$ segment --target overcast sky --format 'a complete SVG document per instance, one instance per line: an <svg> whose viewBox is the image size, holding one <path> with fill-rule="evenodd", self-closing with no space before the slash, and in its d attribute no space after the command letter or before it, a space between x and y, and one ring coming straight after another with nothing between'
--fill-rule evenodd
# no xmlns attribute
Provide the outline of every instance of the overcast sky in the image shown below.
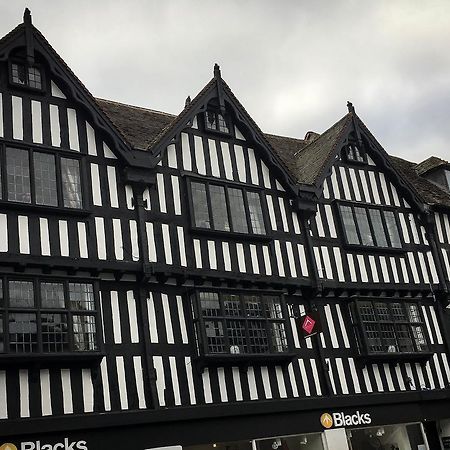
<svg viewBox="0 0 450 450"><path fill-rule="evenodd" d="M223 77L257 123L265 132L302 138L309 129L321 133L347 113L346 100L352 100L358 114L388 152L418 162L432 154L448 160L450 156L450 1L354 0L238 0L126 0L116 1L94 0L0 0L0 35L4 35L21 22L25 5L31 9L34 24L95 96L177 114L181 111L188 95L194 96L211 79L214 62L220 63Z"/></svg>

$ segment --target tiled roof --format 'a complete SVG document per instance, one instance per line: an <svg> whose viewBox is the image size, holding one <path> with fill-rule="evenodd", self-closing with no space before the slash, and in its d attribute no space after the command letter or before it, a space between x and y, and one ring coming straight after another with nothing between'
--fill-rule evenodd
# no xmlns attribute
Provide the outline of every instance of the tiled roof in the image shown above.
<svg viewBox="0 0 450 450"><path fill-rule="evenodd" d="M340 140L351 121L351 112L309 144L306 140L268 134L263 135L294 178L301 184L314 184L329 160L333 155ZM96 99L99 106L127 140L134 148L142 150L148 149L180 121L186 119L186 109L178 116L158 111L102 99ZM431 182L419 175L417 168L423 164L416 164L390 155L390 160L394 167L408 180L410 185L423 202L432 205L440 205L450 208L450 195ZM425 161L443 161L434 156Z"/></svg>
<svg viewBox="0 0 450 450"><path fill-rule="evenodd" d="M445 207L450 208L450 194L434 183L421 176L417 172L417 164L405 160L397 157L390 156L390 160L399 171L404 174L405 178L409 181L412 188L424 203L434 206L440 205Z"/></svg>
<svg viewBox="0 0 450 450"><path fill-rule="evenodd" d="M445 166L449 165L448 161L446 161L434 156L431 156L425 160L415 166L415 170L419 175L423 175L441 166Z"/></svg>
<svg viewBox="0 0 450 450"><path fill-rule="evenodd" d="M321 174L330 158L335 152L341 138L351 121L351 114L349 113L339 121L313 141L299 151L294 154L296 167L296 178L298 182L312 185Z"/></svg>
<svg viewBox="0 0 450 450"><path fill-rule="evenodd" d="M164 130L178 117L175 115L120 103L108 100L97 98L97 103L110 120L133 147L140 150L146 150L159 135Z"/></svg>

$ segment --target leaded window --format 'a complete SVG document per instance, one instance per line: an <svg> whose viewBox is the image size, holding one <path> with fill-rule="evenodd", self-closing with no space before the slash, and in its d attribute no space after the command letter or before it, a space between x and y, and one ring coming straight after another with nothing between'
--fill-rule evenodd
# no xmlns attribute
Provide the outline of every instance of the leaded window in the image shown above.
<svg viewBox="0 0 450 450"><path fill-rule="evenodd" d="M387 301L383 300L360 300L355 302L353 307L354 319L359 324L359 328L362 334L363 347L365 347L368 354L408 353L409 354L414 353L429 352L429 347L425 336L425 328L419 308L417 303Z"/></svg>
<svg viewBox="0 0 450 450"><path fill-rule="evenodd" d="M376 209L371 207L340 204L339 209L342 222L342 226L345 236L347 244L354 245L360 245L370 247L393 248L402 248L396 215L393 211Z"/></svg>
<svg viewBox="0 0 450 450"><path fill-rule="evenodd" d="M11 82L16 85L20 86L24 86L38 90L42 90L43 86L41 70L37 67L32 66L30 67L20 63L16 62L11 62Z"/></svg>
<svg viewBox="0 0 450 450"><path fill-rule="evenodd" d="M0 278L0 353L8 354L27 353L41 354L93 352L98 351L97 313L94 288L92 283L84 282L71 282L56 280L49 280Z"/></svg>
<svg viewBox="0 0 450 450"><path fill-rule="evenodd" d="M229 134L230 133L228 125L225 117L220 113L213 111L207 111L205 115L205 125L206 129L220 132Z"/></svg>
<svg viewBox="0 0 450 450"><path fill-rule="evenodd" d="M63 157L51 153L7 146L5 150L5 167L0 168L0 198L6 198L8 201L54 207L61 206L68 208L82 209L83 205L82 185L81 180L80 159ZM1 182L5 179L5 187Z"/></svg>
<svg viewBox="0 0 450 450"><path fill-rule="evenodd" d="M191 189L191 196L193 212L193 225L197 228L209 229L219 231L228 231L239 233L262 235L265 234L265 224L260 193L255 191L248 191L242 188L226 186L208 182L191 181L190 185Z"/></svg>
<svg viewBox="0 0 450 450"><path fill-rule="evenodd" d="M197 337L202 346L204 353L209 355L228 354L250 354L254 355L283 353L288 351L288 345L286 331L285 311L281 296L256 293L237 293L209 291L201 291L192 295L193 308L196 313L195 321Z"/></svg>

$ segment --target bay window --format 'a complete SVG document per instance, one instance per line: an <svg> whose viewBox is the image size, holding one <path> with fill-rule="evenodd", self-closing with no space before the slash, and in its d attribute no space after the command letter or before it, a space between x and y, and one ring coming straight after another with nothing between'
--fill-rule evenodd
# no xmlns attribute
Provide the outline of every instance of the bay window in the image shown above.
<svg viewBox="0 0 450 450"><path fill-rule="evenodd" d="M196 335L201 348L201 353L205 355L265 355L287 353L288 345L286 333L286 319L285 306L280 295L236 292L199 291L192 295L191 299L195 313Z"/></svg>
<svg viewBox="0 0 450 450"><path fill-rule="evenodd" d="M422 354L430 351L426 336L424 322L422 318L419 304L410 302L388 301L384 299L366 299L356 301L352 306L352 313L354 321L358 326L359 330L360 350L367 355L394 354Z"/></svg>
<svg viewBox="0 0 450 450"><path fill-rule="evenodd" d="M80 281L42 280L32 279L17 279L12 278L0 278L0 354L39 354L53 354L95 352L99 350L98 344L96 294L92 283Z"/></svg>

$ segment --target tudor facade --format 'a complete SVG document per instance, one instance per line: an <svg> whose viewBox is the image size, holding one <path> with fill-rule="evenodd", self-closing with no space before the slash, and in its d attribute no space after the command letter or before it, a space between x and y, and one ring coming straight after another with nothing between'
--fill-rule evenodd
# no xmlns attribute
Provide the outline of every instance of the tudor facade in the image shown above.
<svg viewBox="0 0 450 450"><path fill-rule="evenodd" d="M213 78L177 117L93 98L35 28L27 11L23 23L0 41L0 151L1 165L0 260L1 268L0 339L0 436L15 443L37 439L54 443L68 436L75 442L86 441L89 448L103 448L105 440L124 446L132 440L137 449L179 444L186 446L321 432L320 415L326 411L352 414L365 408L376 426L424 421L431 448L437 437L435 421L448 419L450 369L448 359L448 292L450 276L449 196L422 177L418 186L408 169L392 161L349 105L349 113L321 136L311 134L306 141L264 135L227 86L216 66ZM305 340L300 337L295 318L316 308L322 317L323 333ZM324 441L342 438L339 429L325 432Z"/></svg>

